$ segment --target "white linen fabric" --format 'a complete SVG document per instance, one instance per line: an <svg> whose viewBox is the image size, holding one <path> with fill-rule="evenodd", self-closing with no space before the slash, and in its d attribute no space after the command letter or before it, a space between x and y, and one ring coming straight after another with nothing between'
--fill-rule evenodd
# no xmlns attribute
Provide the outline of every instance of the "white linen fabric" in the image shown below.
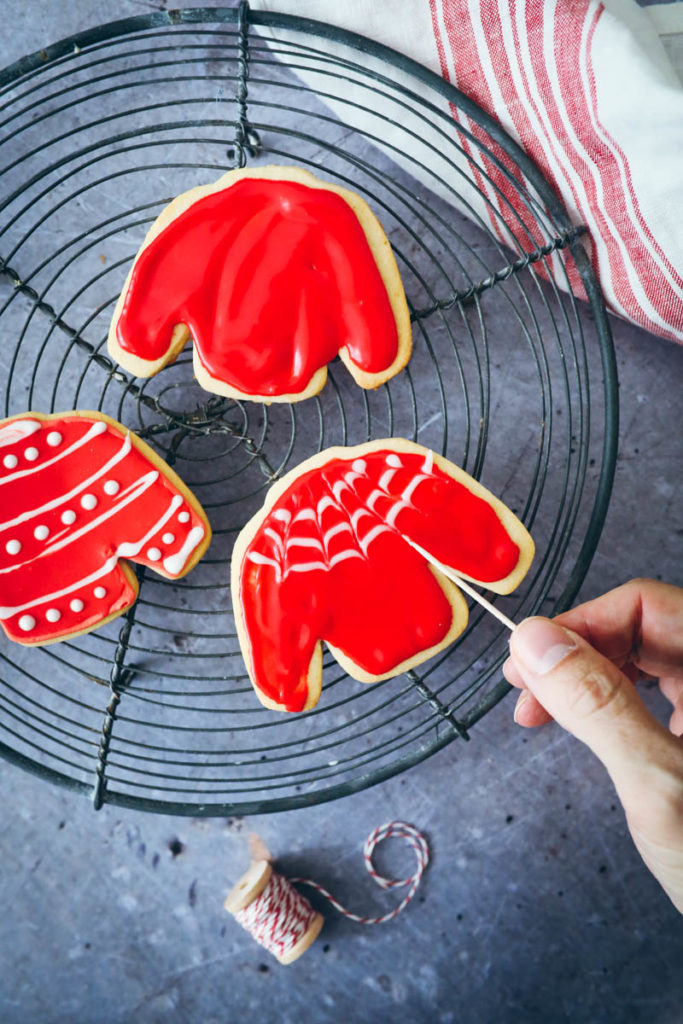
<svg viewBox="0 0 683 1024"><path fill-rule="evenodd" d="M455 85L499 121L531 157L560 195L574 223L587 225L593 262L609 308L648 330L683 343L683 88L657 35L652 18L630 0L292 0L252 0L252 9L275 10L323 21L357 32L406 54ZM512 186L491 162L484 161L486 174L475 182L485 197L472 196L473 213L489 219L498 237L528 250L530 229ZM329 104L340 117L362 130L373 114L350 110L351 84L337 103L329 79L325 83ZM298 72L310 84L316 84L316 71L304 68ZM473 129L459 111L451 111L461 127ZM580 281L570 274L572 288L581 295ZM387 101L377 94L377 114ZM452 171L443 167L444 185ZM391 146L390 128L385 141Z"/></svg>

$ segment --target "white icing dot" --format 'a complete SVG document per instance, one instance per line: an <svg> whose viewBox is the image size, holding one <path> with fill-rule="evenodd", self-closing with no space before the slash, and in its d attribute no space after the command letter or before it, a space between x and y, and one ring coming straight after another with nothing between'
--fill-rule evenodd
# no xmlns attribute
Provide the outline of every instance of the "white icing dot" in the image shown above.
<svg viewBox="0 0 683 1024"><path fill-rule="evenodd" d="M63 439L62 435L56 431L51 431L46 438L47 444L52 447L56 447L62 443Z"/></svg>
<svg viewBox="0 0 683 1024"><path fill-rule="evenodd" d="M21 630L25 632L28 632L34 629L36 625L36 621L34 617L30 615L26 614L19 617L18 624Z"/></svg>
<svg viewBox="0 0 683 1024"><path fill-rule="evenodd" d="M39 450L35 447L28 447L24 452L24 457L29 461L35 461L39 456Z"/></svg>
<svg viewBox="0 0 683 1024"><path fill-rule="evenodd" d="M59 609L55 608L48 608L46 612L46 618L48 622L53 623L58 622L61 618L61 613Z"/></svg>
<svg viewBox="0 0 683 1024"><path fill-rule="evenodd" d="M86 493L81 499L80 505L86 510L92 510L96 507L98 503L97 499L95 495L90 493Z"/></svg>
<svg viewBox="0 0 683 1024"><path fill-rule="evenodd" d="M67 510L62 513L61 518L62 523L66 525L71 525L75 522L76 518L76 513L72 510Z"/></svg>
<svg viewBox="0 0 683 1024"><path fill-rule="evenodd" d="M113 480L107 480L104 485L104 490L106 494L112 496L118 493L120 489L120 485L117 481Z"/></svg>
<svg viewBox="0 0 683 1024"><path fill-rule="evenodd" d="M178 521L182 523L187 523L190 518L190 514L185 509L178 514Z"/></svg>
<svg viewBox="0 0 683 1024"><path fill-rule="evenodd" d="M152 547L147 550L146 554L150 561L158 561L161 557L161 552L157 547Z"/></svg>
<svg viewBox="0 0 683 1024"><path fill-rule="evenodd" d="M45 525L40 524L34 530L34 537L38 540L45 540L49 535L49 528Z"/></svg>
<svg viewBox="0 0 683 1024"><path fill-rule="evenodd" d="M175 534L168 532L162 535L162 539L163 543L171 545L175 540Z"/></svg>
<svg viewBox="0 0 683 1024"><path fill-rule="evenodd" d="M75 598L70 601L70 608L72 611L77 613L82 611L84 607L84 603L81 599Z"/></svg>
<svg viewBox="0 0 683 1024"><path fill-rule="evenodd" d="M21 550L22 547L21 542L15 539L11 539L5 545L7 553L11 555L17 555Z"/></svg>
<svg viewBox="0 0 683 1024"><path fill-rule="evenodd" d="M397 455L392 453L393 454L388 455L386 459L387 465L393 468L401 468L402 464L400 459Z"/></svg>
<svg viewBox="0 0 683 1024"><path fill-rule="evenodd" d="M366 462L362 459L355 459L352 464L352 468L355 472L360 473L364 473L366 470Z"/></svg>
<svg viewBox="0 0 683 1024"><path fill-rule="evenodd" d="M8 469L13 469L17 466L18 462L17 455L9 454L4 457L3 462L4 466Z"/></svg>
<svg viewBox="0 0 683 1024"><path fill-rule="evenodd" d="M101 599L105 597L107 593L106 588L102 587L103 586L99 586L94 588L94 596L99 599Z"/></svg>

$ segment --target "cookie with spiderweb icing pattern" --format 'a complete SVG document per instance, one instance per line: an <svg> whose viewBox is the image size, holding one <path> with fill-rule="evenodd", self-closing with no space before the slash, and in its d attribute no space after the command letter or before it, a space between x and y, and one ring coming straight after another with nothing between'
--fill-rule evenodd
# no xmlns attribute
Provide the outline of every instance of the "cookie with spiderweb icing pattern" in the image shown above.
<svg viewBox="0 0 683 1024"><path fill-rule="evenodd" d="M450 644L466 627L468 611L461 591L410 544L417 543L443 566L502 595L519 585L532 561L535 545L523 525L503 503L457 466L417 444L392 437L351 448L331 448L309 459L270 489L263 509L245 526L236 543L232 563L232 588L238 634L248 670L258 697L267 707L291 711L308 710L318 702L322 683L322 640L348 674L365 683L386 679L414 667Z"/></svg>

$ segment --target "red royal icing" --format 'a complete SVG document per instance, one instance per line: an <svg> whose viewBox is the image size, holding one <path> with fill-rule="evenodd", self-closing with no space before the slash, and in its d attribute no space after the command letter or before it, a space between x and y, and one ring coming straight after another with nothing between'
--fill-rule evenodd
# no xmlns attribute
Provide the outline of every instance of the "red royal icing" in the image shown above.
<svg viewBox="0 0 683 1024"><path fill-rule="evenodd" d="M40 420L25 416L0 423L0 623L10 638L26 643L41 643L93 627L104 618L131 605L136 593L119 566L119 558L129 559L178 578L207 531L201 517L163 473L164 464L154 464L134 446L126 430L97 419L71 416Z"/></svg>
<svg viewBox="0 0 683 1024"><path fill-rule="evenodd" d="M347 459L335 458L297 478L274 504L246 549L240 569L240 596L254 683L263 694L292 712L302 710L308 695L307 674L316 643L323 638L371 675L381 676L444 639L452 624L452 608L424 558L401 536L416 542L446 566L484 583L502 580L517 567L520 552L489 503L434 465L431 452L396 452L386 448Z"/></svg>
<svg viewBox="0 0 683 1024"><path fill-rule="evenodd" d="M246 178L223 190L201 198L168 225L137 258L117 327L117 340L121 349L147 361L159 360L168 350L174 325L184 322L191 331L200 362L212 377L248 395L279 396L304 392L314 374L346 347L354 364L372 374L388 369L397 357L398 337L390 300L360 222L347 202L337 192L289 181Z"/></svg>

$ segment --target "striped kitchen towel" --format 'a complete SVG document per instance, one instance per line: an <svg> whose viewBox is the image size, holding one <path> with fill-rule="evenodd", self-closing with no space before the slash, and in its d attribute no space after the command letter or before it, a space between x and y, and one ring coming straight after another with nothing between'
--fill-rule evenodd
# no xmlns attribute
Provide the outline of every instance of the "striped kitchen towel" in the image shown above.
<svg viewBox="0 0 683 1024"><path fill-rule="evenodd" d="M530 155L563 200L574 223L588 226L592 258L609 308L654 333L683 342L683 89L647 14L631 0L344 0L252 0L253 9L282 11L333 23L388 45L442 75L495 117ZM514 187L490 159L478 184L488 195L475 212L490 219L500 238L501 219L522 248L528 248L529 224ZM451 111L462 127L478 132L458 110ZM506 165L505 155L486 137L487 147ZM331 96L329 103L343 117L344 113ZM304 79L315 77L305 69L299 72ZM580 295L580 281L571 281ZM354 127L363 128L361 115Z"/></svg>

